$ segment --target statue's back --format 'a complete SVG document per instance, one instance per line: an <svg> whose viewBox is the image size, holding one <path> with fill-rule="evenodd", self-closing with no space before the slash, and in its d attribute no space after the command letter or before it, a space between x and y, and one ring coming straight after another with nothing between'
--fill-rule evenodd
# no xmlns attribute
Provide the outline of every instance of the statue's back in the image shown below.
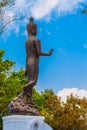
<svg viewBox="0 0 87 130"><path fill-rule="evenodd" d="M35 44L38 44L38 39L34 37L31 37L27 40L26 45L26 53L27 59L32 57L38 59L39 58L37 50L37 45Z"/></svg>

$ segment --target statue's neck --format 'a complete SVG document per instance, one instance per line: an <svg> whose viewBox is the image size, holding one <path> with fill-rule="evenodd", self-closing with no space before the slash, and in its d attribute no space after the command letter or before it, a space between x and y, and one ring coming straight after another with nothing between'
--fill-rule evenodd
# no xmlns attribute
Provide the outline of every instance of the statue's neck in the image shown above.
<svg viewBox="0 0 87 130"><path fill-rule="evenodd" d="M35 36L31 34L30 33L28 37L30 38L33 37L35 37Z"/></svg>

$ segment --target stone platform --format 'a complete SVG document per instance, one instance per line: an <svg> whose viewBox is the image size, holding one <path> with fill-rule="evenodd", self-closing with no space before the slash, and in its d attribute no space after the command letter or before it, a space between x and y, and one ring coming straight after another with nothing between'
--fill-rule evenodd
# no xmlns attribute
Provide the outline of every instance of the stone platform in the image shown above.
<svg viewBox="0 0 87 130"><path fill-rule="evenodd" d="M51 130L53 129L49 127L44 121L44 117L40 116L29 116L25 115L27 116L23 115L11 115L9 116L3 117L3 130Z"/></svg>

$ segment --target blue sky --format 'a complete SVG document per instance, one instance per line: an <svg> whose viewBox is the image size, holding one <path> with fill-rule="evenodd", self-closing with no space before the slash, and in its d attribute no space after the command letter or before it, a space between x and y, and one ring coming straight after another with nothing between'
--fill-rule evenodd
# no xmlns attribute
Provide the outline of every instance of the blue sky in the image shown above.
<svg viewBox="0 0 87 130"><path fill-rule="evenodd" d="M34 7L33 13L31 8L30 13L28 16L26 2L23 0L19 3L18 0L17 0L15 5L17 8L12 13L12 10L8 11L8 16L12 18L15 14L19 16L20 15L22 15L22 11L25 18L23 21L16 21L8 25L8 29L1 35L0 42L0 48L1 48L7 51L4 57L6 59L10 59L16 62L15 68L17 71L21 67L25 68L26 53L25 50L25 44L27 37L26 26L28 22L29 17L32 15L35 19L35 23L37 24L38 28L38 32L37 36L41 41L42 47L42 51L47 52L48 52L50 48L54 48L54 51L52 56L48 57L40 57L39 72L38 82L36 86L39 91L42 91L46 89L53 89L55 93L66 88L68 89L71 88L85 89L86 92L87 90L87 14L82 15L80 11L82 7L81 4L85 4L83 0L81 2L77 0L71 3L70 0L65 0L65 4L63 0L62 2L59 0L58 4L58 0L54 0L54 4L52 4L52 0L50 2L44 3L44 8L43 5L43 0L37 1L35 4L34 0L32 2L30 1L29 5L30 7L34 2ZM26 11L23 6L23 8L19 9L19 7L23 5L25 3L26 7ZM44 13L41 13L40 10L42 11L43 8ZM49 9L46 9L48 6L49 5ZM37 7L38 4L38 9Z"/></svg>

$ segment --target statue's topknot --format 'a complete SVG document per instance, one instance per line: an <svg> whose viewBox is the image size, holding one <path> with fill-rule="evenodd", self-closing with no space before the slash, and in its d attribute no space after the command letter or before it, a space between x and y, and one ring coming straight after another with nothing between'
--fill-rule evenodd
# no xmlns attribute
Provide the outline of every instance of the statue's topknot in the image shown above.
<svg viewBox="0 0 87 130"><path fill-rule="evenodd" d="M35 31L37 27L37 26L34 22L34 21L33 17L30 17L29 21L30 20L28 24L27 25L27 29L29 36L31 34L36 35L35 32Z"/></svg>
<svg viewBox="0 0 87 130"><path fill-rule="evenodd" d="M33 22L34 20L32 16L30 18L30 22Z"/></svg>

